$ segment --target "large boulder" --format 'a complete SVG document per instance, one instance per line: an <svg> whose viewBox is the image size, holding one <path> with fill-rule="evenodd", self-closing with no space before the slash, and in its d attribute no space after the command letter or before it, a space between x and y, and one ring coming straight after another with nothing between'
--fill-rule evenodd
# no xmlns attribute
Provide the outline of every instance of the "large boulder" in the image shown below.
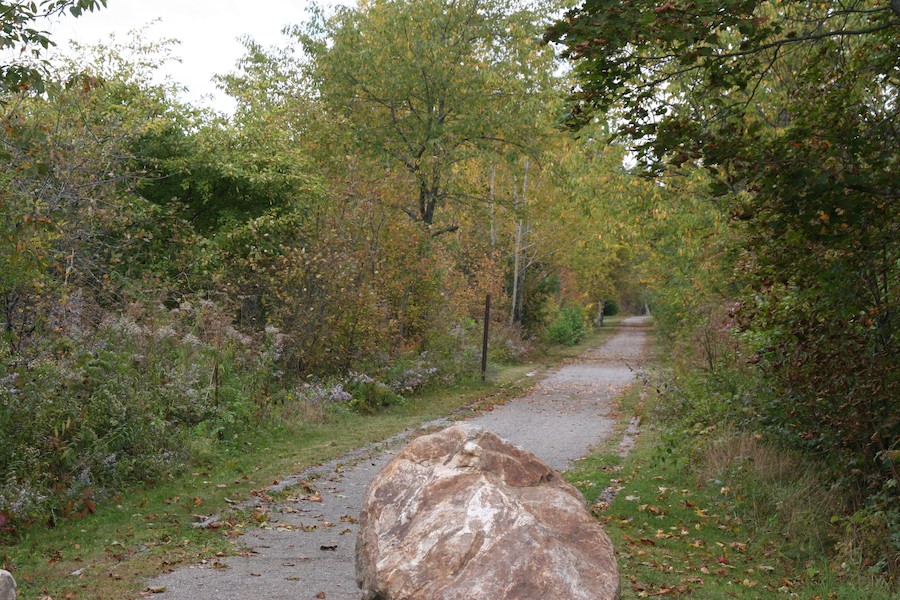
<svg viewBox="0 0 900 600"><path fill-rule="evenodd" d="M590 516L581 494L538 458L488 432L469 426L453 426L434 434L417 438L401 451L369 485L364 503L357 546L357 580L366 600L530 600L610 600L619 598L619 575L611 542L598 523Z"/></svg>
<svg viewBox="0 0 900 600"><path fill-rule="evenodd" d="M0 600L16 600L16 583L11 573L5 570L0 569Z"/></svg>

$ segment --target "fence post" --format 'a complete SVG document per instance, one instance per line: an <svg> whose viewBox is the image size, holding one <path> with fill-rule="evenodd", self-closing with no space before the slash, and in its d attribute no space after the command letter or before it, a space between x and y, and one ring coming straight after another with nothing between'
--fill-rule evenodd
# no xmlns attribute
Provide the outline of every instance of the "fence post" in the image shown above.
<svg viewBox="0 0 900 600"><path fill-rule="evenodd" d="M482 354L481 367L481 379L483 383L486 379L488 349L489 329L491 304L491 295L487 293L486 297L485 310Z"/></svg>

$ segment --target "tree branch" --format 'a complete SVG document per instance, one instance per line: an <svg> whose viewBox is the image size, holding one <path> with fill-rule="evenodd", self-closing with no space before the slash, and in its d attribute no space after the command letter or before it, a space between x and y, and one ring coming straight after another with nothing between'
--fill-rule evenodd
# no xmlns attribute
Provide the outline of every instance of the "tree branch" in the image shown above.
<svg viewBox="0 0 900 600"><path fill-rule="evenodd" d="M459 229L459 225L450 225L452 226L447 226L434 231L430 233L431 238L435 238L443 234L457 231Z"/></svg>

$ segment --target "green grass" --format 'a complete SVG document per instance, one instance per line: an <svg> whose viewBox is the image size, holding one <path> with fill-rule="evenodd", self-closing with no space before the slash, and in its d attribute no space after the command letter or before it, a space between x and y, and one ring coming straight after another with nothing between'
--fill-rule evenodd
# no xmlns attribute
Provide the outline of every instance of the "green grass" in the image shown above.
<svg viewBox="0 0 900 600"><path fill-rule="evenodd" d="M664 430L645 422L633 452L623 459L616 451L621 433L565 474L581 491L612 540L617 553L622 581L622 599L662 596L686 596L699 599L746 598L859 599L876 600L896 598L884 583L867 582L860 574L838 573L823 551L781 527L782 521L775 517L765 521L755 518L747 499L737 494L752 489L757 494L772 493L760 479L745 478L729 487L728 482L698 479L697 457L672 455L665 452ZM633 415L642 416L653 397L642 400L641 386L634 386L619 398L619 432ZM616 497L607 505L606 489L617 489ZM806 523L811 528L819 524Z"/></svg>
<svg viewBox="0 0 900 600"><path fill-rule="evenodd" d="M236 511L227 514L222 528L201 530L192 527L196 515L217 514L285 475L301 471L434 418L454 414L460 416L523 394L547 368L602 342L616 330L615 321L573 348L548 348L532 362L510 366L492 365L486 385L476 381L459 384L450 389L433 389L383 413L364 416L345 410L289 415L271 419L277 426L259 429L221 445L192 449L206 458L183 475L142 489L133 489L97 507L97 513L79 521L64 522L54 527L32 527L13 545L0 548L0 566L15 573L21 598L39 597L117 599L135 597L142 592L148 577L180 566L239 552L233 541L253 515Z"/></svg>

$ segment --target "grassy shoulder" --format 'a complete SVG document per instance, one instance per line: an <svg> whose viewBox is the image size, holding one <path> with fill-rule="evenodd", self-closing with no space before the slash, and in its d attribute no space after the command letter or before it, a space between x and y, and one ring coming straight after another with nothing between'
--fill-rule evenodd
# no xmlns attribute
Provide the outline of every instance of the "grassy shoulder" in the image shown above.
<svg viewBox="0 0 900 600"><path fill-rule="evenodd" d="M613 541L620 567L623 599L657 596L688 596L702 599L783 597L813 599L841 598L876 600L896 598L885 584L828 559L828 540L822 533L828 526L827 509L818 504L824 501L812 482L809 466L767 445L757 437L712 429L697 431L689 438L665 428L652 413L660 399L655 389L637 384L619 398L619 434L567 473L567 479L577 486ZM636 416L644 421L633 449L626 457L619 452L628 424Z"/></svg>
<svg viewBox="0 0 900 600"><path fill-rule="evenodd" d="M509 366L491 365L487 384L475 380L446 388L431 388L404 403L374 415L362 415L350 410L279 406L270 427L261 427L221 444L192 448L192 454L201 457L185 475L121 494L81 520L62 522L55 527L31 527L16 543L0 548L0 566L14 572L22 598L83 598L114 599L134 597L143 592L146 578L172 568L241 552L233 539L252 523L253 515L231 511L218 529L199 529L192 527L199 515L216 514L262 490L283 476L299 472L438 417L453 415L460 417L523 394L549 368L602 342L616 330L617 319L573 347L546 347L533 362Z"/></svg>

